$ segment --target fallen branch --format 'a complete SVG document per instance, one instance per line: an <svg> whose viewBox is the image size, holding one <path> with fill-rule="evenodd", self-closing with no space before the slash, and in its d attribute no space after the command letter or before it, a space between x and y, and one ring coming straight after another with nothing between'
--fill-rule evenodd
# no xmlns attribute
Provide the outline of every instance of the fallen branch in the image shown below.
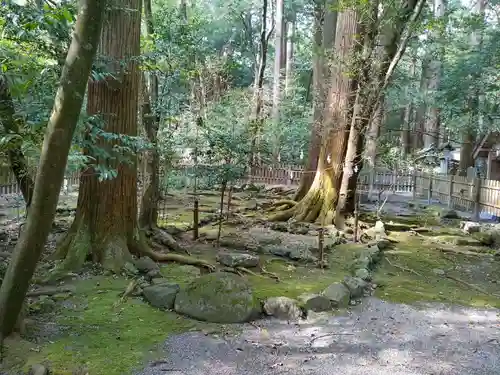
<svg viewBox="0 0 500 375"><path fill-rule="evenodd" d="M322 338L334 336L354 336L354 334L352 333L327 333L329 334L325 334L317 336L316 336L310 340L309 345L313 345L311 344L315 343L313 342Z"/></svg>
<svg viewBox="0 0 500 375"><path fill-rule="evenodd" d="M385 259L391 266L399 269L403 271L409 272L414 274L425 279L426 279L426 277L418 272L412 269L399 265L392 263L386 256Z"/></svg>
<svg viewBox="0 0 500 375"><path fill-rule="evenodd" d="M125 290L119 300L114 303L113 307L117 307L118 306L126 300L134 291L138 285L138 281L139 280L135 279L130 282Z"/></svg>
<svg viewBox="0 0 500 375"><path fill-rule="evenodd" d="M74 287L67 286L63 286L61 287L49 287L28 292L25 296L29 297L50 296L58 294L66 293L70 292L71 293L75 291Z"/></svg>

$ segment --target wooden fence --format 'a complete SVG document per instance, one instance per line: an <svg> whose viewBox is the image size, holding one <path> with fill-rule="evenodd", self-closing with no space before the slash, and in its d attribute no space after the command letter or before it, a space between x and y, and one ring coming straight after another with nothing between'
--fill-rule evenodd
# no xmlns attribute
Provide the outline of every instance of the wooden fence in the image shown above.
<svg viewBox="0 0 500 375"><path fill-rule="evenodd" d="M358 190L362 192L378 192L407 193L410 199L426 199L430 202L438 202L452 208L471 213L477 218L482 214L500 217L500 181L487 180L476 178L471 180L464 177L427 174L419 172L415 173L406 170L394 171L376 169L361 172L358 181ZM278 166L264 166L253 169L245 179L254 183L270 185L286 185L292 187L298 186L302 173L315 173L315 171L305 172L301 166L292 166L280 165ZM11 194L21 194L14 177L8 168L0 167L0 195ZM67 176L62 191L66 193L78 188L79 176L77 172ZM183 166L177 170L184 170Z"/></svg>

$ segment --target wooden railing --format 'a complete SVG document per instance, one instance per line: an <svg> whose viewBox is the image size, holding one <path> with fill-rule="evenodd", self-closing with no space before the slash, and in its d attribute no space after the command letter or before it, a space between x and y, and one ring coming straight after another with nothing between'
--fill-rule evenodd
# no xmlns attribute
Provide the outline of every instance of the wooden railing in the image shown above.
<svg viewBox="0 0 500 375"><path fill-rule="evenodd" d="M409 198L417 199L426 199L430 202L436 201L449 207L471 213L477 217L481 214L486 214L500 217L500 181L475 178L470 180L465 177L438 175L405 170L393 171L378 169L364 170L360 173L358 181L358 189L362 192L372 191L376 192L409 193ZM254 169L248 174L246 181L259 184L274 185L286 185L292 187L298 186L303 173L315 173L315 171L304 171L301 166L277 165L279 166L262 166ZM21 194L16 181L9 168L1 167L0 172L0 195L11 194ZM79 173L72 173L66 177L65 184L62 189L62 193L71 191L78 188L79 178ZM185 169L181 165L178 170Z"/></svg>

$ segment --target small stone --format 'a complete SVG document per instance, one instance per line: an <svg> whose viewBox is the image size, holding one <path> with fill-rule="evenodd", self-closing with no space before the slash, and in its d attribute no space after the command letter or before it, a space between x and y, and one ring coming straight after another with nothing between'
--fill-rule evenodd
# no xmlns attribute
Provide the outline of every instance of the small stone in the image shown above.
<svg viewBox="0 0 500 375"><path fill-rule="evenodd" d="M259 257L250 254L240 253L232 253L220 252L217 256L217 261L222 264L228 267L249 267L249 268L258 266L259 261Z"/></svg>
<svg viewBox="0 0 500 375"><path fill-rule="evenodd" d="M142 257L137 259L134 261L134 265L140 273L147 273L151 271L159 270L159 266L158 265L155 261L148 257Z"/></svg>
<svg viewBox="0 0 500 375"><path fill-rule="evenodd" d="M332 307L345 307L348 305L350 298L350 294L349 290L346 286L341 283L334 283L329 286L324 290L322 294L329 299L332 303Z"/></svg>
<svg viewBox="0 0 500 375"><path fill-rule="evenodd" d="M319 312L330 311L332 308L332 302L326 297L321 295L313 294L304 294L300 296L299 295L299 299L303 304L304 309L308 311L310 310L315 312Z"/></svg>
<svg viewBox="0 0 500 375"><path fill-rule="evenodd" d="M155 285L149 286L143 289L143 295L146 300L154 307L164 309L172 309L174 306L175 299L180 289L180 285L171 283L173 284L165 284Z"/></svg>
<svg viewBox="0 0 500 375"><path fill-rule="evenodd" d="M266 300L263 306L264 311L267 315L272 316L279 319L286 320L298 320L302 318L304 314L297 300L282 296L280 297L271 297Z"/></svg>
<svg viewBox="0 0 500 375"><path fill-rule="evenodd" d="M351 298L357 298L363 295L364 290L367 288L368 284L363 280L357 277L346 276L344 279L343 283L347 288L350 292Z"/></svg>
<svg viewBox="0 0 500 375"><path fill-rule="evenodd" d="M372 277L371 273L366 269L364 268L359 268L361 269L357 269L355 273L355 277L359 278L365 281L370 281Z"/></svg>
<svg viewBox="0 0 500 375"><path fill-rule="evenodd" d="M349 305L354 306L357 304L355 300L351 300L349 303Z"/></svg>
<svg viewBox="0 0 500 375"><path fill-rule="evenodd" d="M35 364L31 366L29 373L29 375L49 375L49 370L44 366L40 364Z"/></svg>

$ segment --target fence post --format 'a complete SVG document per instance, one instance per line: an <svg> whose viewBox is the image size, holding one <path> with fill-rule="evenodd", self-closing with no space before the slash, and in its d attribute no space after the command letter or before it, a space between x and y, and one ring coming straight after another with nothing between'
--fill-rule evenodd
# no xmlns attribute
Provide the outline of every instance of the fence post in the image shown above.
<svg viewBox="0 0 500 375"><path fill-rule="evenodd" d="M428 195L427 200L429 205L431 204L432 198L432 173L429 173L428 191Z"/></svg>
<svg viewBox="0 0 500 375"><path fill-rule="evenodd" d="M474 193L473 200L474 204L473 219L475 221L479 220L480 208L480 204L481 180L480 178L476 176L473 180Z"/></svg>
<svg viewBox="0 0 500 375"><path fill-rule="evenodd" d="M412 199L415 201L416 200L417 192L417 172L418 171L414 170L412 172L412 191L413 195Z"/></svg>
<svg viewBox="0 0 500 375"><path fill-rule="evenodd" d="M451 209L453 208L453 186L454 176L452 175L450 175L449 185L448 194L448 208Z"/></svg>
<svg viewBox="0 0 500 375"><path fill-rule="evenodd" d="M293 173L292 168L289 167L287 170L287 171L286 185L288 186L292 185Z"/></svg>

